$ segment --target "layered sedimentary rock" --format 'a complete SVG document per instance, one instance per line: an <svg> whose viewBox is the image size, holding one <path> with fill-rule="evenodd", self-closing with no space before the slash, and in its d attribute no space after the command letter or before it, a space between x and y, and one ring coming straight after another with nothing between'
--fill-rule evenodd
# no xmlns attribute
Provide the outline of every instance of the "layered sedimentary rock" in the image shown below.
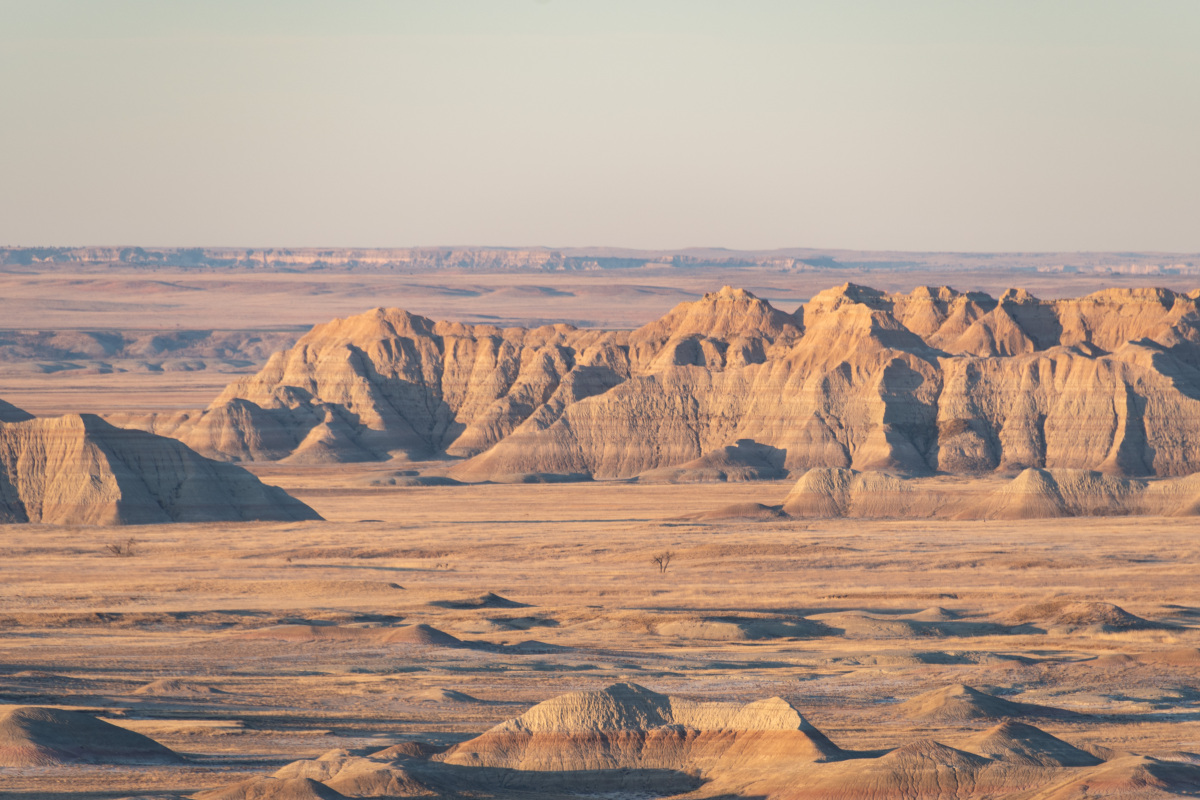
<svg viewBox="0 0 1200 800"><path fill-rule="evenodd" d="M234 383L203 413L144 421L145 427L180 438L200 452L222 459L357 460L448 455L467 459L452 474L467 481L530 473L589 474L598 478L629 477L695 462L696 473L717 472L702 459L740 442L778 452L783 470L829 467L896 471L910 474L1016 472L1029 467L1083 469L1128 476L1183 475L1200 469L1200 314L1195 296L1158 289L1104 291L1075 300L1042 301L1016 289L998 298L928 287L893 295L850 284L820 293L793 313L783 312L746 292L726 287L632 332L585 331L562 325L527 330L437 322L387 308L318 326L251 378Z"/></svg>
<svg viewBox="0 0 1200 800"><path fill-rule="evenodd" d="M656 693L635 684L621 683L600 691L569 693L538 704L525 713L451 749L435 759L449 764L537 771L589 771L623 769L664 770L694 770L731 769L782 761L818 762L837 757L839 749L785 700L774 698L743 705L728 703L698 703Z"/></svg>
<svg viewBox="0 0 1200 800"><path fill-rule="evenodd" d="M997 476L986 479L947 479L943 477L904 477L889 473L838 468L813 468L803 473L780 506L770 507L797 518L907 518L920 517L967 520L1003 520L1122 515L1188 516L1200 515L1200 476L1147 479L1127 478L1089 470L1027 468L1013 477ZM729 516L719 510L706 513L705 518Z"/></svg>
<svg viewBox="0 0 1200 800"><path fill-rule="evenodd" d="M54 418L34 418L5 403L0 409L0 521L72 524L120 524L186 521L292 520L319 519L315 512L280 489L266 485L242 468L199 456L178 441L140 431L117 428L93 415L71 415Z"/></svg>
<svg viewBox="0 0 1200 800"><path fill-rule="evenodd" d="M897 798L959 799L1009 797L1033 798L1099 796L1151 798L1178 796L1196 787L1200 774L1191 754L1164 754L1163 758L1097 755L1028 724L1009 718L984 731L975 730L956 748L928 738L913 738L887 751L860 752L838 749L780 697L750 703L696 702L660 694L633 684L617 684L600 691L576 692L556 697L447 750L409 742L362 757L340 750L285 766L272 774L194 796L206 800L314 797L556 797L573 795L739 797L779 800ZM946 723L970 725L995 716L1059 716L1057 709L1010 702L962 687L950 687L952 691L926 694L899 707Z"/></svg>

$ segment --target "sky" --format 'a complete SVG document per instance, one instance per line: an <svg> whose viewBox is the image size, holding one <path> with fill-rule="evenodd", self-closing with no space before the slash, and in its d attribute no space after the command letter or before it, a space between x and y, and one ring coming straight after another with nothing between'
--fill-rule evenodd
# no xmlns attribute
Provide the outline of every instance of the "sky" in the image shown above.
<svg viewBox="0 0 1200 800"><path fill-rule="evenodd" d="M403 0L340 2L297 0L0 0L0 246L507 246L767 249L793 247L937 251L1200 251L1200 3L1195 0L905 0Z"/></svg>

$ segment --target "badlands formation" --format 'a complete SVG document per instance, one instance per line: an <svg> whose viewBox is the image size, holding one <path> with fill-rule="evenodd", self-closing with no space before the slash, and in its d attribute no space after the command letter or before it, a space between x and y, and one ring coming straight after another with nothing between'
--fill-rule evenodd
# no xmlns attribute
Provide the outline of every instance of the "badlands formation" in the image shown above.
<svg viewBox="0 0 1200 800"><path fill-rule="evenodd" d="M1200 508L1200 333L1196 294L1123 288L1055 302L930 288L895 295L848 284L783 310L736 288L712 292L634 330L448 323L385 308L323 324L248 368L264 345L251 330L194 340L194 372L167 358L188 338L138 330L113 337L12 332L5 360L21 350L63 362L8 373L20 392L0 405L0 506L5 574L0 593L0 795L26 800L293 800L297 798L685 798L689 800L1174 798L1200 793L1200 555L1194 520ZM73 381L114 391L69 400L98 414L65 414L57 399ZM113 552L111 523L139 522L133 551ZM313 299L288 312L318 320L332 315ZM188 390L154 404L139 397L164 386ZM229 383L225 370L259 369ZM179 412L218 394L205 411Z"/></svg>
<svg viewBox="0 0 1200 800"><path fill-rule="evenodd" d="M36 418L0 400L0 521L95 525L258 520L310 520L320 518L310 508L275 487L267 485L242 468L201 457L177 441L143 432L118 428L91 414L53 418Z"/></svg>
<svg viewBox="0 0 1200 800"><path fill-rule="evenodd" d="M896 472L907 476L1013 474L1028 468L1088 470L1126 477L1185 476L1200 468L1200 318L1196 296L1156 289L1103 291L1076 300L1042 301L1016 289L998 298L940 288L892 295L850 284L820 293L790 314L743 291L726 287L629 333L583 330L564 325L527 329L436 322L395 309L379 309L317 326L287 350L275 354L257 375L233 382L204 412L124 420L179 439L204 455L227 460L314 463L455 457L451 477L472 482L544 474L618 480L666 470L743 477L827 468Z"/></svg>

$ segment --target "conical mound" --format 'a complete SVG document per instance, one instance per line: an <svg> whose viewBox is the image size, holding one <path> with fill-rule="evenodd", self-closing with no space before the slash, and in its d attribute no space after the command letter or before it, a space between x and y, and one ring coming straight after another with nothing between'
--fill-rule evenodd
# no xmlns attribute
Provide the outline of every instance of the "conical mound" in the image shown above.
<svg viewBox="0 0 1200 800"><path fill-rule="evenodd" d="M434 703L469 703L480 702L475 698L468 694L454 690L439 688L432 688L421 692L413 696L413 699L423 702Z"/></svg>
<svg viewBox="0 0 1200 800"><path fill-rule="evenodd" d="M987 760L977 755L956 749L929 739L919 739L893 750L881 757L878 761L880 767L886 766L891 769L914 771L931 767L948 767L953 769L967 771L979 769L988 765Z"/></svg>
<svg viewBox="0 0 1200 800"><path fill-rule="evenodd" d="M962 684L952 684L941 689L934 690L910 699L896 707L901 716L913 720L933 722L951 723L985 719L996 720L1021 717L1070 716L1071 712L1038 705L1014 702L988 694Z"/></svg>
<svg viewBox="0 0 1200 800"><path fill-rule="evenodd" d="M310 778L284 778L266 777L247 780L230 786L198 793L192 796L196 800L343 800L346 796L326 785Z"/></svg>
<svg viewBox="0 0 1200 800"><path fill-rule="evenodd" d="M514 601L491 592L487 592L477 596L448 600L432 601L430 605L444 608L465 610L472 609L521 608L529 605Z"/></svg>
<svg viewBox="0 0 1200 800"><path fill-rule="evenodd" d="M895 518L913 515L929 516L937 509L932 496L915 493L904 479L883 472L860 472L856 470L840 468L814 468L805 472L784 500L783 509L788 515L804 518Z"/></svg>
<svg viewBox="0 0 1200 800"><path fill-rule="evenodd" d="M1035 603L1026 604L1013 609L1000 617L1000 621L1014 625L1031 624L1062 628L1078 628L1093 627L1108 631L1158 628L1163 626L1137 616L1111 603L1063 598L1056 598Z"/></svg>
<svg viewBox="0 0 1200 800"><path fill-rule="evenodd" d="M137 695L170 696L203 695L219 693L220 690L213 687L177 679L157 679L138 688L132 693Z"/></svg>
<svg viewBox="0 0 1200 800"><path fill-rule="evenodd" d="M0 766L21 767L76 763L96 763L105 764L171 762L180 760L174 752L147 737L81 713L41 707L15 706L0 711Z"/></svg>
<svg viewBox="0 0 1200 800"><path fill-rule="evenodd" d="M1033 726L1013 720L1006 720L973 739L966 748L972 752L1008 763L1046 767L1079 767L1094 766L1101 763L1101 759Z"/></svg>
<svg viewBox="0 0 1200 800"><path fill-rule="evenodd" d="M1069 512L1053 476L1045 469L1030 468L1023 471L1008 484L997 491L988 499L979 517L987 519L1010 520L1065 517Z"/></svg>
<svg viewBox="0 0 1200 800"><path fill-rule="evenodd" d="M426 624L415 624L393 629L389 629L387 633L379 638L380 642L386 644L405 644L438 647L458 647L463 646L463 642L455 637Z"/></svg>

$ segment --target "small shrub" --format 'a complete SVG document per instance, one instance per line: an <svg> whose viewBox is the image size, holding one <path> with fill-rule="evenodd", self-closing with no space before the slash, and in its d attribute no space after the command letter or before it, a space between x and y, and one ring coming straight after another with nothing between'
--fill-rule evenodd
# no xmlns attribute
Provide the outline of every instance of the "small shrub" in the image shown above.
<svg viewBox="0 0 1200 800"><path fill-rule="evenodd" d="M104 548L107 553L115 557L134 557L136 540L131 537L124 542L111 542L106 544Z"/></svg>

